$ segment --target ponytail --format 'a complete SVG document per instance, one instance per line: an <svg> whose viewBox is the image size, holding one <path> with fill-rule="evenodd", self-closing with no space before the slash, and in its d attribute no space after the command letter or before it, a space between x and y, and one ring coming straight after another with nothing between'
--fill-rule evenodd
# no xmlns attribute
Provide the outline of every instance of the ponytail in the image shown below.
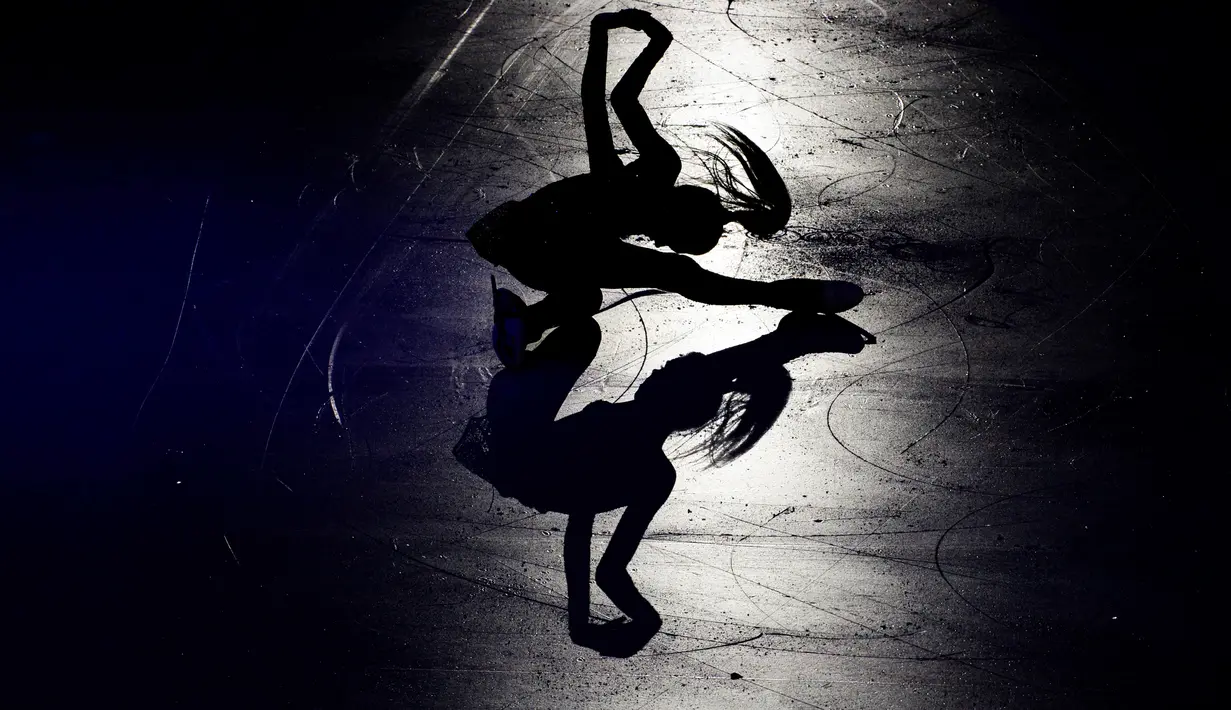
<svg viewBox="0 0 1231 710"><path fill-rule="evenodd" d="M711 466L721 466L734 460L753 448L776 421L786 406L792 387L792 379L784 366L767 369L750 370L734 378L726 387L729 393L715 416L698 430L706 433L701 443L683 452L684 456L700 454L708 458Z"/></svg>
<svg viewBox="0 0 1231 710"><path fill-rule="evenodd" d="M727 124L717 124L717 141L737 160L747 178L747 182L735 176L729 161L719 154L710 152L704 155L709 158L706 167L725 207L733 220L738 222L758 238L768 238L784 228L789 220L792 206L789 192L781 176L766 153L741 131Z"/></svg>

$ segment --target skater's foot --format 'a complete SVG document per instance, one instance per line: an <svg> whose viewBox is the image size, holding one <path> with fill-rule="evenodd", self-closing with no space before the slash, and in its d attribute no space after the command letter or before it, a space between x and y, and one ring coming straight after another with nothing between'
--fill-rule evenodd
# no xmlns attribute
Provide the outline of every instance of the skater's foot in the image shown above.
<svg viewBox="0 0 1231 710"><path fill-rule="evenodd" d="M531 342L526 321L527 306L521 298L507 289L497 288L493 275L491 281L493 292L494 313L492 331L492 340L494 349L498 358L505 367L511 368L519 366L524 359L527 345Z"/></svg>
<svg viewBox="0 0 1231 710"><path fill-rule="evenodd" d="M877 343L875 336L841 317L828 314L818 314L803 312L791 312L782 318L776 329L777 336L784 339L788 357L797 357L807 353L824 352L839 352L851 354L859 353L867 345Z"/></svg>
<svg viewBox="0 0 1231 710"><path fill-rule="evenodd" d="M822 306L817 310L822 313L839 313L855 307L863 300L865 293L859 285L844 281L823 281L821 287L821 294Z"/></svg>

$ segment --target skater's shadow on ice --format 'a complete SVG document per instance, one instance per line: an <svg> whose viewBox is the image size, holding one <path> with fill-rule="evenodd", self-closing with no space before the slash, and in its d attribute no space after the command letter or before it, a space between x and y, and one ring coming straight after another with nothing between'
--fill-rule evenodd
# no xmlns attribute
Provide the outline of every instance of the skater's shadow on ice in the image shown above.
<svg viewBox="0 0 1231 710"><path fill-rule="evenodd" d="M519 367L500 371L490 385L486 415L472 419L453 453L466 467L494 485L498 492L539 510L569 515L564 547L572 639L607 655L630 656L642 648L662 625L656 610L639 594L626 569L645 530L675 485L675 470L662 448L669 435L695 430L697 444L680 455L704 455L714 466L726 463L748 451L770 429L786 405L793 384L784 364L809 353L858 353L875 338L840 316L792 313L785 316L774 331L755 340L711 354L692 353L673 359L647 377L628 402L595 401L579 412L556 420L561 405L596 355L602 335L593 318L571 322L550 333ZM632 619L594 625L589 619L590 540L595 513L626 508L593 577L618 609Z"/></svg>

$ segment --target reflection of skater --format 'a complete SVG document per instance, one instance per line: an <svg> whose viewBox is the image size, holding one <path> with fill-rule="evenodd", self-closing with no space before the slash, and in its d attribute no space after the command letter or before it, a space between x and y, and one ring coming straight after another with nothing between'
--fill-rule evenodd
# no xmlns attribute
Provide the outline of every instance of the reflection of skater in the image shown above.
<svg viewBox="0 0 1231 710"><path fill-rule="evenodd" d="M527 356L522 367L502 370L491 382L486 417L474 419L454 451L463 464L495 485L499 492L540 510L566 513L569 517L564 544L570 634L574 641L610 655L631 655L645 645L662 624L658 613L637 589L626 569L646 529L673 489L676 473L662 446L672 433L696 428L706 435L697 449L720 465L748 451L774 423L787 402L792 382L783 364L808 352L858 352L874 338L838 316L794 313L784 317L777 330L754 341L709 355L693 353L672 360L645 380L628 403L594 402L575 414L555 420L559 408L596 353L600 338L598 324L592 319L573 321L558 328ZM595 581L617 608L633 620L594 625L589 620L591 534L595 513L626 507L595 572Z"/></svg>
<svg viewBox="0 0 1231 710"><path fill-rule="evenodd" d="M507 366L519 362L526 344L535 342L549 329L571 318L591 315L601 307L601 288L649 287L671 291L700 302L716 304L758 304L790 310L834 313L852 308L863 298L862 289L848 282L799 279L759 282L725 277L704 270L684 254L703 254L714 247L728 222L738 222L754 235L769 236L784 228L790 215L791 200L784 182L766 154L740 131L724 126L718 139L742 167L748 181L736 178L727 162L715 157L709 171L725 197L700 186L674 185L682 166L676 151L655 131L638 98L648 76L673 39L671 33L645 11L627 10L594 16L582 82L582 99L590 172L551 183L523 201L505 202L469 229L467 237L486 260L505 268L528 287L547 292L547 298L528 307L507 290L499 292L494 339L498 355ZM640 157L625 166L615 151L604 98L607 54L607 31L620 27L646 32L651 40L611 92L611 104ZM630 245L621 238L640 233L675 254Z"/></svg>

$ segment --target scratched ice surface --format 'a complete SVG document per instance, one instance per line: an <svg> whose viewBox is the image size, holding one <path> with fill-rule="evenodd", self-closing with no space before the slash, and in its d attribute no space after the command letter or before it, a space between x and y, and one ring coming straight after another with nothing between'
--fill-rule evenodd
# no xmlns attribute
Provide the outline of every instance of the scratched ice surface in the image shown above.
<svg viewBox="0 0 1231 710"><path fill-rule="evenodd" d="M316 284L328 284L298 328L305 347L270 426L260 469L291 490L329 480L348 502L343 526L378 560L355 612L393 648L354 685L370 707L564 708L848 707L852 708L1089 707L1103 703L1107 680L1083 676L1076 651L1086 640L1115 634L1118 582L1071 548L1095 511L1089 488L1133 456L1130 444L1101 432L1097 413L1133 395L1117 312L1137 307L1135 273L1173 226L1161 197L1068 98L1064 74L1013 39L994 14L971 2L647 3L676 38L641 96L652 119L685 160L685 180L705 177L695 150L712 149L711 122L728 121L769 149L795 199L787 235L756 243L735 232L701 263L724 274L764 279L803 276L855 280L870 296L846 317L879 337L858 356L815 354L789 364L795 388L780 422L750 454L722 469L679 457L679 484L638 551L630 572L666 620L661 633L631 660L608 659L571 644L566 631L561 516L537 513L500 498L450 453L468 418L481 413L497 362L489 346L491 269L462 238L467 227L490 208L587 168L578 94L590 15L607 5L593 1L508 4L475 0L460 27L390 120L375 154L354 165L353 182L314 226L313 245L344 236L352 252L331 267L299 254L272 289L290 304ZM622 301L597 317L604 334L598 356L565 405L565 415L597 399L624 400L648 373L680 353L717 350L771 331L782 313L766 308L703 306L667 294ZM641 36L621 30L611 40L609 86L643 44ZM616 521L610 514L597 523L596 558ZM595 588L596 614L617 615ZM497 269L499 283L537 298Z"/></svg>

